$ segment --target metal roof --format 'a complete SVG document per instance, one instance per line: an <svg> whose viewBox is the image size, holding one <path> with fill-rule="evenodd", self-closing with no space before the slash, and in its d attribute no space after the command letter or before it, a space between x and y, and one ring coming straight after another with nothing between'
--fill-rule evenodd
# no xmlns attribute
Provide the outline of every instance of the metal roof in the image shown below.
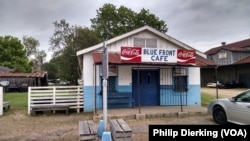
<svg viewBox="0 0 250 141"><path fill-rule="evenodd" d="M0 77L19 77L34 78L43 78L46 74L46 72L42 72L30 73L21 73L7 72L0 71Z"/></svg>
<svg viewBox="0 0 250 141"><path fill-rule="evenodd" d="M250 56L248 57L247 57L236 62L233 64L245 64L250 63Z"/></svg>
<svg viewBox="0 0 250 141"><path fill-rule="evenodd" d="M235 52L240 52L238 51L245 52L250 52L250 49L245 47L250 47L250 38L248 39L247 39L240 41L228 44L223 45L218 47L213 48L205 52L206 55L211 55L215 54L221 50L223 49L228 50Z"/></svg>

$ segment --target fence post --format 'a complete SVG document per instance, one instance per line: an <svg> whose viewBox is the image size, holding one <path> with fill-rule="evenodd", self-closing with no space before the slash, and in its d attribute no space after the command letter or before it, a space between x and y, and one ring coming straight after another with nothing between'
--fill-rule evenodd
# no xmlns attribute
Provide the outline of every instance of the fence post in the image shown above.
<svg viewBox="0 0 250 141"><path fill-rule="evenodd" d="M30 115L31 107L31 87L28 87L28 115Z"/></svg>
<svg viewBox="0 0 250 141"><path fill-rule="evenodd" d="M54 86L53 89L53 104L57 103L56 102L56 86Z"/></svg>
<svg viewBox="0 0 250 141"><path fill-rule="evenodd" d="M4 115L3 114L3 87L0 87L0 116Z"/></svg>
<svg viewBox="0 0 250 141"><path fill-rule="evenodd" d="M80 113L80 88L81 87L77 86L77 113Z"/></svg>

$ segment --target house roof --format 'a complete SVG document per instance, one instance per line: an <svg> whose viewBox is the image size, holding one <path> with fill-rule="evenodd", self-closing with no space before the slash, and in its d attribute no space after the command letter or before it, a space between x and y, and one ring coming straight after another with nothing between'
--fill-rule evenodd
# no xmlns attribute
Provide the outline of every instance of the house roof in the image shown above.
<svg viewBox="0 0 250 141"><path fill-rule="evenodd" d="M218 65L213 61L207 59L200 56L196 56L196 66L203 67L214 67Z"/></svg>
<svg viewBox="0 0 250 141"><path fill-rule="evenodd" d="M235 52L250 52L250 49L245 48L248 47L250 47L250 38L248 39L247 39L236 42L228 44L227 44L213 48L205 52L206 55L211 55L215 54L221 50L224 49L229 50Z"/></svg>
<svg viewBox="0 0 250 141"><path fill-rule="evenodd" d="M42 72L30 73L18 73L6 72L0 71L0 77L19 77L34 78L43 78L46 74L46 72Z"/></svg>
<svg viewBox="0 0 250 141"><path fill-rule="evenodd" d="M250 56L248 57L247 57L238 61L234 63L235 65L238 64L245 64L250 62Z"/></svg>
<svg viewBox="0 0 250 141"><path fill-rule="evenodd" d="M115 42L125 38L133 35L143 31L148 31L153 33L179 46L184 49L191 50L195 50L195 49L177 40L172 37L165 34L149 26L144 26L142 27L118 36L106 41L106 45L108 45ZM98 43L100 44L95 45L79 51L77 51L77 56L78 56L94 51L99 49L103 47L103 43ZM196 54L201 56L205 58L206 58L206 55L203 53L197 50L196 49Z"/></svg>
<svg viewBox="0 0 250 141"><path fill-rule="evenodd" d="M202 67L206 67L210 66L213 67L217 65L217 64L212 61L211 61L199 56L196 56L196 61L195 66ZM108 56L110 65L111 64L121 64L119 65L126 64L139 64L137 63L125 63L122 61L119 53L109 53ZM101 64L102 62L102 53L98 52L93 52L92 54L93 60L95 64ZM182 65L191 66L187 64L171 63L154 62L145 62L143 63L139 63L142 64L149 65L147 64L154 65L180 65L184 66Z"/></svg>

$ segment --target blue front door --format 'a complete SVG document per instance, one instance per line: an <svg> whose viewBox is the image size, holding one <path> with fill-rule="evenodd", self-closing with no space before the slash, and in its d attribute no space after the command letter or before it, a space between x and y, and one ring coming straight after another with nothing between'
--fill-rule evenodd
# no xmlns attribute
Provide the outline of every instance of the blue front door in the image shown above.
<svg viewBox="0 0 250 141"><path fill-rule="evenodd" d="M135 100L135 104L137 107L140 103L141 106L158 106L159 104L159 71L158 69L156 70L133 70L132 73L132 88L133 96Z"/></svg>

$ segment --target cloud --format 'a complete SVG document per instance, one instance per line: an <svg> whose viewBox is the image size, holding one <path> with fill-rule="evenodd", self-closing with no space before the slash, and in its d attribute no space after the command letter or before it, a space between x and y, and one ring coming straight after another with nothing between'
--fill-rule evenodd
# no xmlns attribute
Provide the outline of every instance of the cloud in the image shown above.
<svg viewBox="0 0 250 141"><path fill-rule="evenodd" d="M208 47L215 47L210 45L219 45L219 43L225 40L231 42L248 38L250 33L248 26L249 26L250 18L249 14L250 12L249 6L250 2L246 0L237 1L229 0L212 1L204 0L191 1L181 0L177 0L178 2L171 6L168 14L166 14L164 18L169 26L169 34L172 34L174 37L182 39L182 41L190 43L192 45L194 45L201 50L207 50ZM165 5L161 5L163 6L158 9L162 9ZM204 46L204 48L201 47Z"/></svg>
<svg viewBox="0 0 250 141"><path fill-rule="evenodd" d="M90 27L91 24L90 19L96 16L96 11L106 3L112 3L118 7L122 5L133 10L133 11L138 12L143 8L147 9L161 19L165 21L169 29L167 34L201 51L206 51L212 47L219 46L222 41L228 42L228 43L249 38L250 34L250 7L250 1L248 0L198 0L158 0L152 1L138 0L134 1L124 0L98 0L96 1L86 0L8 0L0 0L0 36L11 35L22 39L23 35L31 36L39 40L40 44L40 49L47 51L49 47L49 37L53 36L54 28L53 22L64 19L72 25L79 25L85 27Z"/></svg>

